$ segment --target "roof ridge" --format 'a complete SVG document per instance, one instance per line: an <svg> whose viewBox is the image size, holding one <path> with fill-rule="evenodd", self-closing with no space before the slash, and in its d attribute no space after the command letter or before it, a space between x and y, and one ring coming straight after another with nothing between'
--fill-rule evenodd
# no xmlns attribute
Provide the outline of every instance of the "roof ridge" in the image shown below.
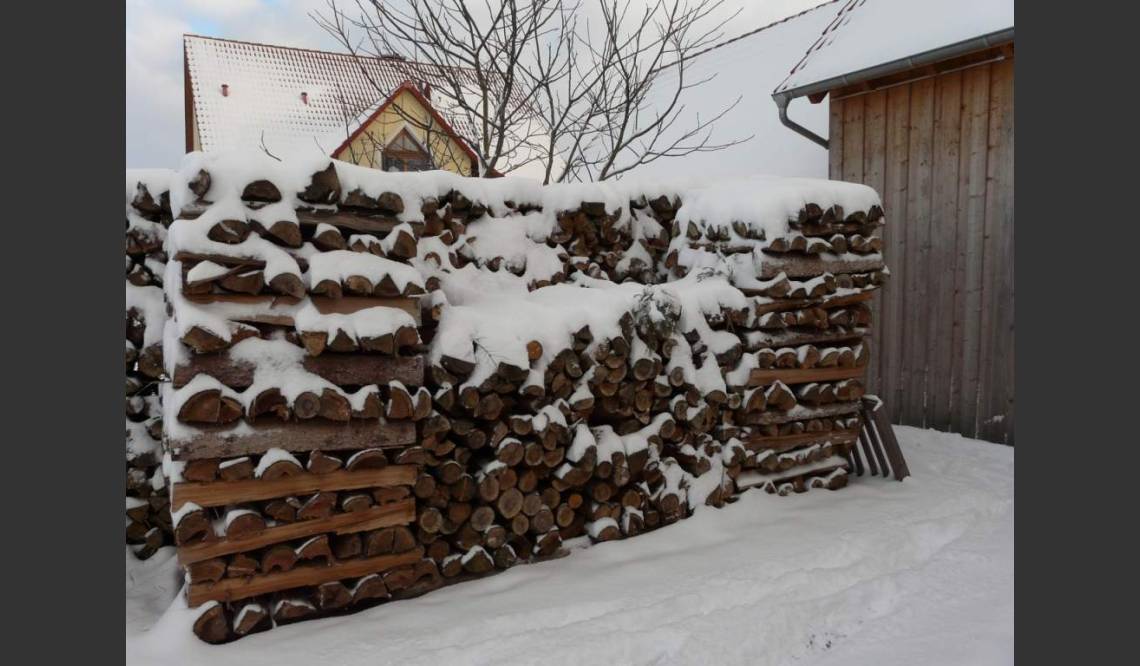
<svg viewBox="0 0 1140 666"><path fill-rule="evenodd" d="M379 56L367 54L360 55L342 51L332 51L285 45L211 36L192 33L183 33L182 37L185 43L187 38L191 38L278 49L352 58L366 58L381 61L394 61L429 66L437 66L432 63L428 63L409 59L401 55L385 56Z"/></svg>
<svg viewBox="0 0 1140 666"><path fill-rule="evenodd" d="M708 47L688 57L694 58L758 33L797 18L821 8L827 5L835 4L843 0L827 0L799 12L741 34Z"/></svg>

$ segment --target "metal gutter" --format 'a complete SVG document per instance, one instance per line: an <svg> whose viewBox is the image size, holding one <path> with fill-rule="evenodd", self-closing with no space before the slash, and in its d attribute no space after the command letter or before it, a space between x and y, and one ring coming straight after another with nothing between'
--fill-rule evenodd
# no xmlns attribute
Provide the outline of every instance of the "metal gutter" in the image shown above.
<svg viewBox="0 0 1140 666"><path fill-rule="evenodd" d="M827 149L828 141L788 118L787 107L791 100L800 97L824 93L837 88L843 87L906 70L916 68L1013 41L1014 37L1014 27L1002 30L941 47L910 56L788 90L773 92L772 97L778 107L781 123Z"/></svg>
<svg viewBox="0 0 1140 666"><path fill-rule="evenodd" d="M774 93L772 97L785 96L789 99L823 92L902 71L930 64L1012 41L1014 37L1014 27L941 47L917 54L828 79L789 90Z"/></svg>
<svg viewBox="0 0 1140 666"><path fill-rule="evenodd" d="M829 141L803 126L796 123L790 119L787 113L787 108L791 98L776 95L772 95L778 107L780 121L782 124L824 148L825 150L829 148Z"/></svg>

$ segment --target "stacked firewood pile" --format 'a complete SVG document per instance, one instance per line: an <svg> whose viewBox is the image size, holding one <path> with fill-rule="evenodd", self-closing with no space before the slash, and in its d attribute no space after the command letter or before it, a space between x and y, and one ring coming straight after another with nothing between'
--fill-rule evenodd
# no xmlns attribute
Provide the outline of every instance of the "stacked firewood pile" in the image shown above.
<svg viewBox="0 0 1140 666"><path fill-rule="evenodd" d="M714 190L635 192L611 186L543 187L438 174L384 174L328 161L313 167L231 165L193 154L174 181L165 288L173 313L164 348L171 381L162 399L174 529L199 637L216 643L297 619L347 611L560 554L570 538L606 542L673 523L703 505L720 506L748 486L782 494L845 484L850 448L858 435L872 291L885 279L876 227L883 222L877 195L861 186L823 181L748 183L730 192Z"/></svg>
<svg viewBox="0 0 1140 666"><path fill-rule="evenodd" d="M758 271L739 288L749 297L749 317L740 330L746 353L730 377L730 384L744 392L725 429L740 433L747 451L741 474L735 478L737 489L757 487L784 495L814 487L838 488L846 484L852 452L861 430L860 400L866 391L862 382L871 353L868 337L871 321L870 298L886 278L879 237L872 235L884 218L880 206L845 213L839 205L824 207L808 203L791 223L788 235L760 241L765 258ZM740 250L721 239L713 240L713 248L727 254ZM673 273L684 274L684 266L674 265ZM691 247L701 243L689 236Z"/></svg>
<svg viewBox="0 0 1140 666"><path fill-rule="evenodd" d="M423 347L418 331L423 279L406 261L415 257L424 222L400 223L403 204L397 194L372 198L359 191L342 192L331 164L291 191L263 178L240 183L233 198L224 171L199 170L175 183L178 217L169 230L166 293L174 311L165 349L172 379L164 399L167 451L173 464L171 499L178 558L188 573L187 599L200 610L194 629L204 641L220 642L312 616L353 610L386 600L419 594L438 585L441 577L410 529L416 511L412 488L418 476L417 425L432 412L431 396L424 387Z"/></svg>
<svg viewBox="0 0 1140 666"><path fill-rule="evenodd" d="M159 382L163 379L162 332L166 317L162 286L166 257L162 247L171 219L167 182L172 172L127 170L125 251L126 257L126 340L125 348L126 384L126 540L137 557L144 560L171 541L172 532L168 496L161 467L162 416L159 401Z"/></svg>

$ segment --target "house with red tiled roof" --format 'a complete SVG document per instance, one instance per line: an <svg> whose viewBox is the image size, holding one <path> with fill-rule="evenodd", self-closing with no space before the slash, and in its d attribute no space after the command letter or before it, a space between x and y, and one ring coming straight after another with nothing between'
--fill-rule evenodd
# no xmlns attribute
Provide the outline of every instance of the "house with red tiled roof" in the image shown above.
<svg viewBox="0 0 1140 666"><path fill-rule="evenodd" d="M468 142L475 135L461 114L454 113L448 99L436 93L443 83L437 67L393 57L378 58L189 35L184 37L185 119L185 149L210 151L256 148L277 156L319 153L372 168L401 171L439 169L465 174L476 173L477 159Z"/></svg>

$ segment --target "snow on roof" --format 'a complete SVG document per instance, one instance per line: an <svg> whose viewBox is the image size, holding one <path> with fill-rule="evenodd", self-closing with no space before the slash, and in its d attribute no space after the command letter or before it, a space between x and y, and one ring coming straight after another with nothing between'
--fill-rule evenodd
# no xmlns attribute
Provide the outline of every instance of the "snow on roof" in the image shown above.
<svg viewBox="0 0 1140 666"><path fill-rule="evenodd" d="M712 143L752 136L752 140L715 152L694 153L679 159L661 159L631 171L630 177L685 176L722 177L761 173L791 176L827 177L827 152L793 133L780 124L770 93L789 72L803 53L835 16L838 4L829 2L724 43L697 56L686 65L684 75L687 83L715 75L713 79L682 96L684 110L666 138L677 135L693 126L697 118L706 119L720 112L740 96L740 103L715 123ZM793 111L797 121L818 133L826 134L828 123L828 106L803 103ZM652 94L659 94L658 105L664 106L678 75L673 68L662 71Z"/></svg>
<svg viewBox="0 0 1140 666"><path fill-rule="evenodd" d="M1011 30L1014 25L1014 0L848 0L786 79L776 88L775 92L793 91L841 76L903 59L975 38Z"/></svg>
<svg viewBox="0 0 1140 666"><path fill-rule="evenodd" d="M207 151L261 146L262 136L270 151L294 154L316 151L328 156L368 113L405 81L425 82L438 90L442 84L437 66L395 58L356 58L350 54L327 52L188 35L184 37L187 72L201 149ZM466 134L464 118L452 115L446 119L458 131Z"/></svg>
<svg viewBox="0 0 1140 666"><path fill-rule="evenodd" d="M330 156L403 85L427 83L431 88L430 97L416 95L450 127L462 142L479 137L473 122L446 93L447 88L438 66L398 58L356 57L349 54L245 42L185 34L184 41L188 80L201 151L260 149L262 143L277 156ZM541 178L544 170L533 162L537 149L523 145L499 162L496 169ZM526 120L518 130L541 146L542 133L530 125L538 120Z"/></svg>

